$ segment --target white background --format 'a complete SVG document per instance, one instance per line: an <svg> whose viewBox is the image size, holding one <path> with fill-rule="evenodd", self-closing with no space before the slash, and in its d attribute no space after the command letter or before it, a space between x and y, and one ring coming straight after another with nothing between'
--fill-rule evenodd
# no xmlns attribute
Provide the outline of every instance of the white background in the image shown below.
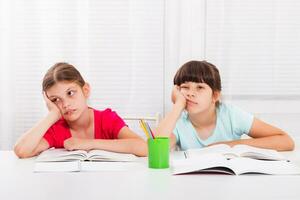
<svg viewBox="0 0 300 200"><path fill-rule="evenodd" d="M92 87L92 94L89 105L99 109L110 107L122 116L153 116L157 113L165 114L171 108L170 95L174 73L184 63L192 59L210 61L220 69L222 81L224 101L230 102L287 131L294 137L298 136L298 122L300 118L299 102L300 98L300 11L300 2L293 0L280 1L272 0L161 0L85 0L0 0L0 149L11 149L17 138L47 113L41 94L41 82L46 71L53 63L64 61L75 65Z"/></svg>

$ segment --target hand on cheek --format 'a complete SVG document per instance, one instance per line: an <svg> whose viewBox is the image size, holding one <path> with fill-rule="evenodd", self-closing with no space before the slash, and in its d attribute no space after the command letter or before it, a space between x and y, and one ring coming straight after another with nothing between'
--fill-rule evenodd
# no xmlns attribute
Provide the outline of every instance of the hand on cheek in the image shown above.
<svg viewBox="0 0 300 200"><path fill-rule="evenodd" d="M184 94L180 91L180 87L178 86L174 86L172 92L172 96L171 96L173 104L178 103L179 103L185 107L186 105L186 98Z"/></svg>
<svg viewBox="0 0 300 200"><path fill-rule="evenodd" d="M54 105L56 104L52 102L47 96L46 92L43 92L43 96L47 106L49 112L52 113L54 114L52 115L55 115L56 120L60 119L61 117L62 116L60 111L57 105Z"/></svg>

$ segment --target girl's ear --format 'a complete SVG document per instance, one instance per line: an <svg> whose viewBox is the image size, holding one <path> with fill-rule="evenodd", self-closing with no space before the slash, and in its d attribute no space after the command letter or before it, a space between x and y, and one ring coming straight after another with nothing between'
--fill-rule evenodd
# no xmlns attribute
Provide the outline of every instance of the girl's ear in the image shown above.
<svg viewBox="0 0 300 200"><path fill-rule="evenodd" d="M82 88L84 96L87 98L90 96L90 87L89 83L86 82Z"/></svg>
<svg viewBox="0 0 300 200"><path fill-rule="evenodd" d="M213 94L213 102L215 103L219 101L220 101L221 96L221 92L219 91L214 91Z"/></svg>

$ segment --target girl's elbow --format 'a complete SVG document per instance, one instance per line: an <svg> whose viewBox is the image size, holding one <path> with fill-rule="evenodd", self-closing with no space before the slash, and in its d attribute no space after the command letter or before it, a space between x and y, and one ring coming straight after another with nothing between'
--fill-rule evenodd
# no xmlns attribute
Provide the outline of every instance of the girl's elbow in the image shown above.
<svg viewBox="0 0 300 200"><path fill-rule="evenodd" d="M14 153L20 158L24 158L24 156L25 156L23 152L19 146L15 145L13 151L14 149Z"/></svg>
<svg viewBox="0 0 300 200"><path fill-rule="evenodd" d="M285 148L282 150L287 151L291 151L295 149L295 145L294 141L290 136L286 134L285 137L286 137L285 142L285 146L284 144Z"/></svg>
<svg viewBox="0 0 300 200"><path fill-rule="evenodd" d="M295 149L295 143L292 138L289 137L288 140L288 148L289 146L288 150L291 151Z"/></svg>
<svg viewBox="0 0 300 200"><path fill-rule="evenodd" d="M15 145L14 148L14 152L18 157L22 159L24 158L28 158L34 156L29 152L28 152L18 145Z"/></svg>

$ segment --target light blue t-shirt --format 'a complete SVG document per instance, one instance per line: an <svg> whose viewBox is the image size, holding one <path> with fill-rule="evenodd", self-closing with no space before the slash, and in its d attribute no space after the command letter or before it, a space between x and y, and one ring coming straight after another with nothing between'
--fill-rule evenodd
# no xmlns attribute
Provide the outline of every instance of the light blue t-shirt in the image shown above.
<svg viewBox="0 0 300 200"><path fill-rule="evenodd" d="M214 130L210 137L203 141L198 135L188 116L188 112L184 111L179 119L173 132L176 137L176 142L179 147L183 150L194 148L201 148L213 143L218 142L225 141L229 141L233 140L240 139L243 134L249 134L250 129L252 125L254 117L253 115L242 110L236 107L231 105L227 105L223 103L220 103L216 111L217 116L216 125Z"/></svg>

